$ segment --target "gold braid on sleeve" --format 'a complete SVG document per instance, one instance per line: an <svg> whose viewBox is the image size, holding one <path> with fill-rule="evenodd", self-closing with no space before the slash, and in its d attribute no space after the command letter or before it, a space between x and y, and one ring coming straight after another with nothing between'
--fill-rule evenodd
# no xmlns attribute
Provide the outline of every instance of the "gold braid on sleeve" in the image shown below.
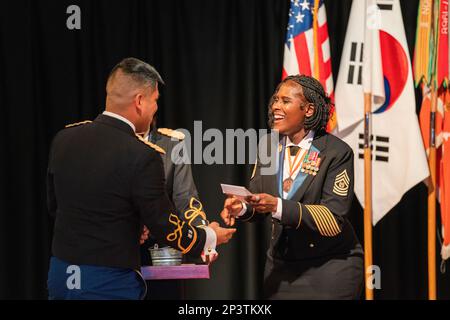
<svg viewBox="0 0 450 320"><path fill-rule="evenodd" d="M186 221L181 221L177 215L170 214L169 218L169 222L176 227L174 231L166 237L168 241L174 241L178 240L177 245L182 252L184 254L190 251L196 242L198 237L197 230L193 223L196 217L200 216L207 221L205 213L201 210L203 210L203 206L201 202L193 197L192 197L190 201L190 208L184 212L184 216ZM183 227L187 221L188 231L188 237L192 239L190 243L187 247L183 247L181 241L183 237Z"/></svg>

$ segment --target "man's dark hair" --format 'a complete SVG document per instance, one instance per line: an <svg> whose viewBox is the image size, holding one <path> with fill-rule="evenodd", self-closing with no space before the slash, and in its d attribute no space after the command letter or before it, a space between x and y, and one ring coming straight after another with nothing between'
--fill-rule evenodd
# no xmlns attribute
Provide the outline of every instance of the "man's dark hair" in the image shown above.
<svg viewBox="0 0 450 320"><path fill-rule="evenodd" d="M135 82L143 86L148 85L155 89L157 83L164 84L163 79L155 68L147 63L136 58L130 57L124 59L117 64L111 71L108 78L108 82L115 73L119 69L126 75L130 76Z"/></svg>
<svg viewBox="0 0 450 320"><path fill-rule="evenodd" d="M311 117L306 117L304 125L306 130L315 130L317 134L326 131L326 127L330 116L331 104L330 99L325 92L323 87L319 81L312 77L303 75L293 75L287 77L280 82L271 98L269 102L269 108L268 112L269 116L269 126L273 127L273 114L271 108L274 102L273 97L279 90L282 85L288 81L292 81L298 84L302 87L303 94L307 102L311 103L315 106L314 113Z"/></svg>

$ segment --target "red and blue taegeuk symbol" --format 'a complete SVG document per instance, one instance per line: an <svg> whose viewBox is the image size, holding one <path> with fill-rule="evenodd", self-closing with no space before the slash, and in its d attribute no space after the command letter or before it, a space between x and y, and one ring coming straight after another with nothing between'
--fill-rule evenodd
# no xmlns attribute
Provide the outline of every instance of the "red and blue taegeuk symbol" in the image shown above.
<svg viewBox="0 0 450 320"><path fill-rule="evenodd" d="M406 84L409 69L407 56L400 43L395 38L385 31L380 30L379 33L382 59L382 63L385 92L385 103L373 112L376 113L381 113L390 109L394 104L401 94Z"/></svg>

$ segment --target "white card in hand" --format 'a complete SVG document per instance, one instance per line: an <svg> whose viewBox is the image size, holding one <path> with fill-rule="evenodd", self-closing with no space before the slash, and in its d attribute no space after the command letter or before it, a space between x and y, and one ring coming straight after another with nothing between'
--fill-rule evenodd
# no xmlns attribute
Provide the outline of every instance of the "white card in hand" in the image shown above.
<svg viewBox="0 0 450 320"><path fill-rule="evenodd" d="M242 186L231 185L227 184L221 184L221 186L223 193L228 195L232 195L245 202L245 198L254 195L248 190Z"/></svg>

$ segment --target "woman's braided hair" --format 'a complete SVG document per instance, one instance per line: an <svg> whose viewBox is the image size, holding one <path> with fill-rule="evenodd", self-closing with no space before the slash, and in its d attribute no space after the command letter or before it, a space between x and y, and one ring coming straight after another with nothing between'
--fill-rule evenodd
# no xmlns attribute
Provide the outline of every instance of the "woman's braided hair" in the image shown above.
<svg viewBox="0 0 450 320"><path fill-rule="evenodd" d="M273 127L273 122L274 120L272 110L272 106L274 102L274 97L282 85L288 81L292 81L302 86L303 94L307 102L311 103L315 106L314 113L312 116L306 118L304 123L305 129L317 131L315 134L326 131L326 127L330 116L331 104L330 98L328 97L319 81L312 77L303 75L293 75L287 77L280 82L269 102L268 111L269 121L269 127Z"/></svg>

